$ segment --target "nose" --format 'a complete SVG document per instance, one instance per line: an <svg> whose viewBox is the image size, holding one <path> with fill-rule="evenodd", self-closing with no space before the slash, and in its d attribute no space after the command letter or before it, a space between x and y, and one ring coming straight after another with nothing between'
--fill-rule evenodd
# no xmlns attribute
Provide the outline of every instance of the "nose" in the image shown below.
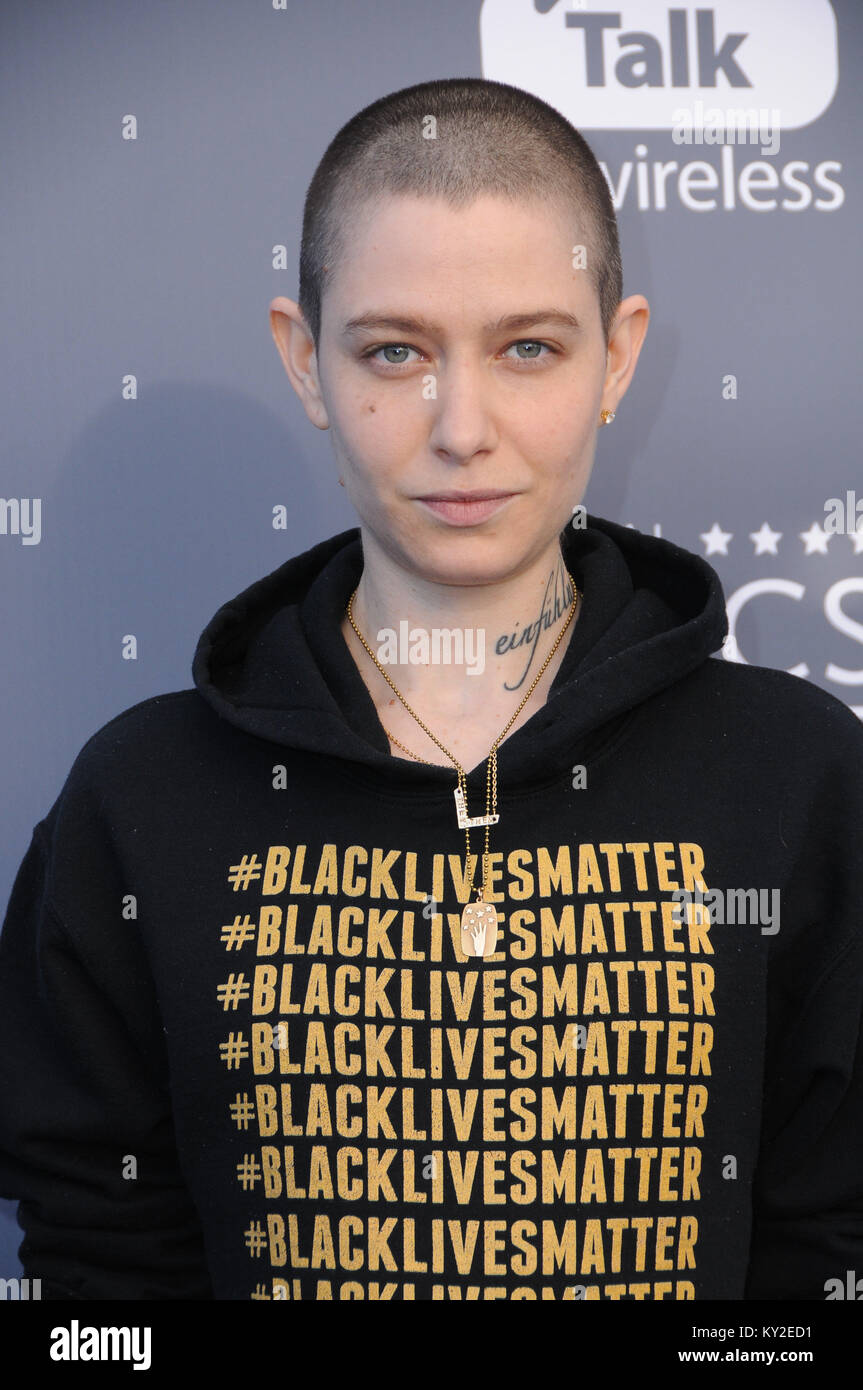
<svg viewBox="0 0 863 1390"><path fill-rule="evenodd" d="M467 462L478 452L493 448L498 438L498 428L495 415L493 394L495 386L480 362L461 356L432 376L424 379L423 389L428 395L431 423L429 442L431 448L457 462Z"/></svg>

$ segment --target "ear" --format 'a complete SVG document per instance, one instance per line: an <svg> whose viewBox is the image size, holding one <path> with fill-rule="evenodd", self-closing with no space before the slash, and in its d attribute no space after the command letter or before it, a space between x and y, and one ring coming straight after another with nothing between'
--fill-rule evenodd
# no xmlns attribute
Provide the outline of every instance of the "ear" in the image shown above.
<svg viewBox="0 0 863 1390"><path fill-rule="evenodd" d="M607 367L600 407L616 411L619 402L625 394L632 378L649 323L650 311L647 300L641 295L632 295L620 302L609 337L607 356Z"/></svg>
<svg viewBox="0 0 863 1390"><path fill-rule="evenodd" d="M317 428L324 430L329 428L328 416L324 405L317 365L317 356L312 336L298 303L281 296L272 300L269 309L272 335L289 379L303 406L308 418Z"/></svg>

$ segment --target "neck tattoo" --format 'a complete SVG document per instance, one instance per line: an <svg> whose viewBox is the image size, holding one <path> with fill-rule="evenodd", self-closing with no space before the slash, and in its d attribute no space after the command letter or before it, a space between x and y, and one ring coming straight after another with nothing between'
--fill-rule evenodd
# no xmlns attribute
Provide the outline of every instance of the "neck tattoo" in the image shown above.
<svg viewBox="0 0 863 1390"><path fill-rule="evenodd" d="M536 620L518 630L518 624L512 633L505 633L498 637L495 643L495 652L499 655L519 647L530 648L527 660L519 679L513 684L504 683L505 690L516 690L522 685L530 669L542 631L551 627L569 607L573 598L573 586L560 556L556 568L549 573L539 614Z"/></svg>

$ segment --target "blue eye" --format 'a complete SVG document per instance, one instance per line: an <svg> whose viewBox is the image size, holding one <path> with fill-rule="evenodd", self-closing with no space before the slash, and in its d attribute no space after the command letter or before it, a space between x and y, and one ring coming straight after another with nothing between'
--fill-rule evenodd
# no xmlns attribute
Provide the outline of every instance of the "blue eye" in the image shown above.
<svg viewBox="0 0 863 1390"><path fill-rule="evenodd" d="M555 351L549 344L536 340L520 340L510 346L517 347L546 348L548 352L552 353ZM518 356L517 360L522 361L537 361L544 360L537 354L527 358Z"/></svg>
<svg viewBox="0 0 863 1390"><path fill-rule="evenodd" d="M412 365L406 354L419 352L407 344L389 343L366 349L361 358L377 361L378 366L395 370L403 366ZM516 358L509 358L525 364L531 364L545 361L548 355L558 355L558 349L543 341L526 339L510 344L504 353L508 353L514 348L545 349L544 355L536 352L528 356L517 355ZM399 360L383 359L377 355L382 353L397 353L402 355Z"/></svg>
<svg viewBox="0 0 863 1390"><path fill-rule="evenodd" d="M372 349L362 356L378 360L380 365L392 367L398 367L404 365L409 365L405 358L394 362L390 360L382 361L377 358L377 354L383 352L392 352L407 353L417 351L404 344L392 343Z"/></svg>
<svg viewBox="0 0 863 1390"><path fill-rule="evenodd" d="M415 350L401 344L390 344L385 346L379 351L387 352L392 351L402 353L407 353ZM405 359L403 358L395 362L386 359L388 365L404 365Z"/></svg>

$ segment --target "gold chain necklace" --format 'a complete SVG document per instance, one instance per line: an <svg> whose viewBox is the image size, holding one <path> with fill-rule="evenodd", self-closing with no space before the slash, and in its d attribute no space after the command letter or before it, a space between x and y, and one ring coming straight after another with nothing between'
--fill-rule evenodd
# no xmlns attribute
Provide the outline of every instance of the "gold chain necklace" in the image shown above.
<svg viewBox="0 0 863 1390"><path fill-rule="evenodd" d="M476 890L477 896L473 904L469 901L463 909L461 923L462 945L468 956L488 956L494 953L497 939L497 911L493 905L484 901L489 853L489 827L499 821L499 815L494 812L497 802L497 748L529 699L551 660L573 617L579 594L571 575L565 571L574 592L567 619L528 690L515 711L493 744L488 755L486 810L485 816L470 818L467 813L467 788L465 771L454 756L431 731L408 704L369 646L354 620L352 608L358 585L350 596L346 611L352 627L363 646L402 704L423 730L454 764L457 770L458 784L454 791L458 823L466 832L466 873L468 877L468 898L473 890L474 868L471 859L469 831L471 826L485 826L482 883ZM389 739L416 761L437 766L413 753L384 729Z"/></svg>

